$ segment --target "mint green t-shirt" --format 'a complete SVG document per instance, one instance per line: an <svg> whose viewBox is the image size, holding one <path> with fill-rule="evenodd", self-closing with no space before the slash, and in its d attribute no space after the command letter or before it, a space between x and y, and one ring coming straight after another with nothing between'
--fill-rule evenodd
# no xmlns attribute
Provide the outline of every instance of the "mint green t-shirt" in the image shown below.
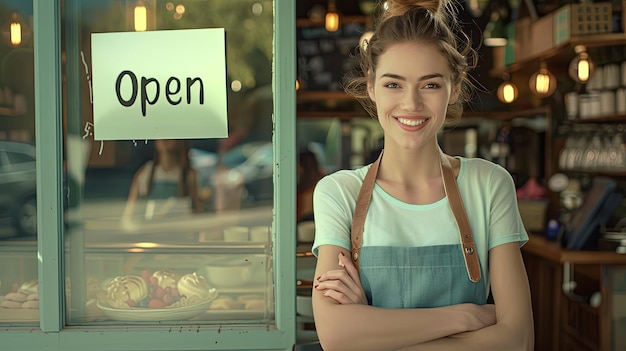
<svg viewBox="0 0 626 351"><path fill-rule="evenodd" d="M487 290L489 286L488 252L492 247L511 242L519 242L521 247L529 238L521 220L518 209L514 183L511 176L503 167L483 159L459 157L460 167L457 182L470 224L475 241ZM458 228L446 197L434 203L422 205L409 204L398 200L387 193L379 186L375 185L366 219L362 246L410 246L414 247L456 244L460 243ZM335 245L350 251L351 244L350 235L352 216L360 188L370 165L354 170L342 170L326 176L317 185L314 193L315 239L312 252L316 255L320 245Z"/></svg>

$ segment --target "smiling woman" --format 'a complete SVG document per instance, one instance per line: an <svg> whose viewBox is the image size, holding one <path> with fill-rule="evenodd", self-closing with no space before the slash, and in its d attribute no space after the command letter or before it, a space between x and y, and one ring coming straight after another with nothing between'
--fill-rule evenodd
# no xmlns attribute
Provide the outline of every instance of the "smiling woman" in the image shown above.
<svg viewBox="0 0 626 351"><path fill-rule="evenodd" d="M313 253L318 257L312 298L317 331L324 350L441 350L482 348L504 350L533 350L533 324L528 283L519 247L529 240L517 209L514 181L505 169L486 160L445 155L439 146L437 136L445 125L456 123L469 96L468 73L475 63L475 54L468 39L461 32L446 0L390 0L373 35L359 55L360 69L345 79L346 90L358 99L384 130L384 150L373 164L356 169L335 172L320 180L314 192L315 238ZM487 304L487 296L491 290L496 305Z"/></svg>

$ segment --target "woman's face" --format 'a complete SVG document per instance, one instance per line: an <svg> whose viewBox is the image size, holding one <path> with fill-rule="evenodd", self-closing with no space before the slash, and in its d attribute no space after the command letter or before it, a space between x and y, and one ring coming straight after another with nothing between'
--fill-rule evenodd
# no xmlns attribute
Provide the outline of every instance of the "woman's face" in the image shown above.
<svg viewBox="0 0 626 351"><path fill-rule="evenodd" d="M173 152L178 151L182 147L182 143L180 140L168 139L157 139L159 140L155 140L155 145L156 149L160 152Z"/></svg>
<svg viewBox="0 0 626 351"><path fill-rule="evenodd" d="M409 149L418 149L430 142L436 142L437 133L444 123L448 105L457 101L460 85L453 84L451 71L447 60L435 45L422 43L400 43L389 46L385 52L380 56L373 83L368 83L368 91L371 99L376 103L379 122L384 130L386 147L391 143L400 148Z"/></svg>

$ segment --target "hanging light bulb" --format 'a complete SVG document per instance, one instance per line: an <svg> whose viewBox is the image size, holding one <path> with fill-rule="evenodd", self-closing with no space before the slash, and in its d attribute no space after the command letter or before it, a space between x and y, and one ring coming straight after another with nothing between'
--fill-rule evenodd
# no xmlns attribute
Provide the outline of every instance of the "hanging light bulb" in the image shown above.
<svg viewBox="0 0 626 351"><path fill-rule="evenodd" d="M575 53L577 54L572 60L569 65L568 73L572 79L578 83L582 84L586 84L595 70L595 64L591 59L584 45L576 45L574 48Z"/></svg>
<svg viewBox="0 0 626 351"><path fill-rule="evenodd" d="M145 31L147 30L147 10L145 5L140 1L139 1L134 8L134 30L138 32Z"/></svg>
<svg viewBox="0 0 626 351"><path fill-rule="evenodd" d="M13 13L10 18L9 21L4 24L2 28L2 33L6 43L11 47L19 47L29 40L30 36L27 26L25 26L19 15L17 13Z"/></svg>
<svg viewBox="0 0 626 351"><path fill-rule="evenodd" d="M325 17L325 27L327 31L331 32L335 32L339 29L340 23L340 16L336 9L335 1L331 0L328 4L328 8Z"/></svg>
<svg viewBox="0 0 626 351"><path fill-rule="evenodd" d="M509 74L505 73L503 77L503 83L498 87L497 92L497 96L500 101L504 103L513 103L518 98L519 91L516 85L510 82L510 78Z"/></svg>
<svg viewBox="0 0 626 351"><path fill-rule="evenodd" d="M533 93L538 96L542 98L548 97L552 95L556 90L557 85L556 78L547 68L544 62L542 62L539 70L530 77L529 82L530 88Z"/></svg>

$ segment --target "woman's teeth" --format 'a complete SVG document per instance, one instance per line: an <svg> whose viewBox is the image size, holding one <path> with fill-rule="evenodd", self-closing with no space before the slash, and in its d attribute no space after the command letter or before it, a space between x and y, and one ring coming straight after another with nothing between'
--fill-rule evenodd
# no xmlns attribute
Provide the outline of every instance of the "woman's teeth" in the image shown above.
<svg viewBox="0 0 626 351"><path fill-rule="evenodd" d="M409 126L416 126L421 124L425 122L425 119L408 119L398 118L398 121L402 124Z"/></svg>

